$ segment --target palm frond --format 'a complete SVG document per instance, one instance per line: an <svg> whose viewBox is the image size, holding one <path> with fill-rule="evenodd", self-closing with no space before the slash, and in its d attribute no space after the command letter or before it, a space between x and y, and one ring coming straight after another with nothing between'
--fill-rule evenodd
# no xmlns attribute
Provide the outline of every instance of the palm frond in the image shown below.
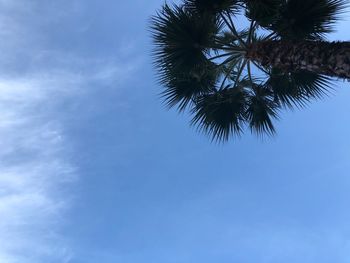
<svg viewBox="0 0 350 263"><path fill-rule="evenodd" d="M192 124L197 126L199 130L207 134L212 137L212 140L225 141L232 135L239 135L242 130L244 122L244 116L246 108L246 94L243 89L235 88L228 88L215 92L214 93L201 96L196 102L192 112L194 116L192 120Z"/></svg>
<svg viewBox="0 0 350 263"><path fill-rule="evenodd" d="M283 39L307 39L312 40L317 39L321 39L328 33L332 32L334 23L339 20L339 16L348 5L348 1L344 0L286 0L280 11L279 17L275 21L271 27L271 29L278 33Z"/></svg>
<svg viewBox="0 0 350 263"><path fill-rule="evenodd" d="M249 33L248 30L243 30L237 31L238 38L236 35L235 35L230 31L225 30L221 32L221 33L217 35L216 40L217 43L219 48L227 46L228 47L237 47L239 46L239 42L238 37L242 39L246 39L247 38Z"/></svg>
<svg viewBox="0 0 350 263"><path fill-rule="evenodd" d="M267 134L271 135L275 134L275 129L273 123L273 119L278 119L278 114L279 104L275 102L272 93L268 90L260 86L255 86L253 90L253 94L249 94L247 101L248 106L246 112L246 117L250 127L251 131L259 135Z"/></svg>
<svg viewBox="0 0 350 263"><path fill-rule="evenodd" d="M305 70L301 71L287 73L275 68L270 71L271 73L269 78L266 82L265 85L273 94L275 98L281 105L289 107L297 106L302 107L304 106L313 99L319 99L323 97L328 95L332 90L331 81L329 77L308 71Z"/></svg>
<svg viewBox="0 0 350 263"><path fill-rule="evenodd" d="M217 14L221 12L225 12L234 13L238 11L239 7L238 3L240 2L237 0L185 0L184 2L184 6L188 9L197 13L202 14Z"/></svg>
<svg viewBox="0 0 350 263"><path fill-rule="evenodd" d="M166 4L159 13L151 18L151 31L155 46L153 54L156 66L162 69L165 67L180 68L183 70L190 69L203 61L205 58L204 54L215 44L215 38L220 28L220 25L218 21L214 19L204 19L176 5L171 8Z"/></svg>
<svg viewBox="0 0 350 263"><path fill-rule="evenodd" d="M282 1L280 0L244 0L244 1L246 5L246 16L250 19L255 21L262 27L267 27L273 24L277 17L279 9L280 9Z"/></svg>
<svg viewBox="0 0 350 263"><path fill-rule="evenodd" d="M209 92L213 91L215 87L220 73L220 69L213 63L209 61L204 65L199 65L191 70L186 72L185 71L173 72L169 69L167 73L167 77L164 84L165 90L161 94L165 102L168 107L173 107L177 104L180 111L184 110L196 97Z"/></svg>
<svg viewBox="0 0 350 263"><path fill-rule="evenodd" d="M155 46L153 54L155 66L158 70L158 76L160 83L167 88L162 94L167 105L171 107L179 103L179 110L184 109L193 97L212 89L215 84L218 70L214 70L215 64L207 59L206 55L209 53L210 47L215 45L216 34L219 31L220 25L218 21L212 18L206 19L190 12L179 6L174 5L172 8L166 4L159 13L151 19L151 30Z"/></svg>

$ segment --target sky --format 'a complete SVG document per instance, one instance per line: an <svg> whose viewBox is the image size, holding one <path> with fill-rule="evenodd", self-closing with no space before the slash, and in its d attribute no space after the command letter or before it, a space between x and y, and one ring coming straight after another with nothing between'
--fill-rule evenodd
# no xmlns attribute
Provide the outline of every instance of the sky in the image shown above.
<svg viewBox="0 0 350 263"><path fill-rule="evenodd" d="M194 262L287 263L350 263L350 257L350 124L349 83L340 81L334 83L335 92L325 100L313 102L307 109L284 112L276 125L278 133L275 137L262 139L249 134L223 145L213 143L188 125L190 117L164 108L158 95L162 88L157 84L150 56L152 48L148 27L150 17L163 4L161 0L102 1L94 0L0 0L0 149L0 263L11 263L137 263L190 263ZM330 39L349 40L350 19L344 19Z"/></svg>

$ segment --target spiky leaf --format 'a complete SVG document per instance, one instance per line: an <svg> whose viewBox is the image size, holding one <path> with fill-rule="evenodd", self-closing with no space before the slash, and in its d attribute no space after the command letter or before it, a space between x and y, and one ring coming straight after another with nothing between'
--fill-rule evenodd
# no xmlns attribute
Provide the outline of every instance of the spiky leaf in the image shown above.
<svg viewBox="0 0 350 263"><path fill-rule="evenodd" d="M246 16L252 20L255 20L260 26L265 27L270 26L275 21L278 14L279 9L281 5L281 1L279 0L245 0L246 8Z"/></svg>
<svg viewBox="0 0 350 263"><path fill-rule="evenodd" d="M249 94L247 101L248 101L248 105L246 113L246 117L250 127L251 131L256 133L260 135L265 134L269 134L271 135L275 133L275 129L273 123L273 119L278 119L278 111L279 105L275 102L273 97L270 91L260 86L255 86L253 90L253 94Z"/></svg>
<svg viewBox="0 0 350 263"><path fill-rule="evenodd" d="M220 12L227 12L232 13L238 10L239 6L236 4L240 1L236 0L185 0L184 3L185 3L185 7L192 11L193 11L200 14L214 14L214 15Z"/></svg>
<svg viewBox="0 0 350 263"><path fill-rule="evenodd" d="M211 94L204 95L197 101L193 111L194 116L191 123L198 126L200 130L211 136L213 140L224 141L234 134L238 135L242 130L242 126L244 122L244 116L246 108L246 94L243 89L235 88L227 88Z"/></svg>
<svg viewBox="0 0 350 263"><path fill-rule="evenodd" d="M208 61L206 64L200 65L196 67L189 71L171 72L171 70L168 72L166 81L165 82L165 90L161 93L166 102L167 106L172 107L178 105L178 110L184 110L187 105L194 99L198 96L207 93L214 90L218 77L219 73L218 69L214 63Z"/></svg>
<svg viewBox="0 0 350 263"><path fill-rule="evenodd" d="M205 19L181 7L175 5L172 9L166 4L157 15L152 18L152 33L156 48L153 53L155 64L159 72L159 82L167 88L162 94L168 106L174 106L179 103L179 109L183 109L195 96L211 90L215 84L217 76L217 71L214 64L208 60L206 56L211 46L215 45L216 35L220 27L218 21L210 17Z"/></svg>
<svg viewBox="0 0 350 263"><path fill-rule="evenodd" d="M339 19L339 15L343 12L347 5L347 1L343 0L288 0L290 1L285 1L278 18L275 21L271 28L279 34L282 38L289 39L320 39L327 33L332 32L334 23Z"/></svg>
<svg viewBox="0 0 350 263"><path fill-rule="evenodd" d="M294 105L303 106L311 100L317 98L321 98L329 93L332 89L330 85L330 78L319 74L303 70L304 71L300 71L287 73L275 68L272 69L270 77L265 84L270 90L274 94L275 100L279 102L282 105L290 107Z"/></svg>
<svg viewBox="0 0 350 263"><path fill-rule="evenodd" d="M171 8L166 4L161 11L156 16L152 17L151 24L152 22L151 30L154 42L156 47L153 54L155 59L156 66L161 69L170 67L175 69L188 70L203 62L205 55L209 48L215 44L215 38L218 31L219 31L220 25L216 20L211 18L205 19L178 6Z"/></svg>

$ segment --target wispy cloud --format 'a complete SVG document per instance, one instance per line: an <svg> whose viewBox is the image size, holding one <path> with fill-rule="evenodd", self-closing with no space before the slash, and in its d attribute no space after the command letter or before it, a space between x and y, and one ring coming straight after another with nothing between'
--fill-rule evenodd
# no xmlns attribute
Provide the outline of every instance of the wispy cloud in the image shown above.
<svg viewBox="0 0 350 263"><path fill-rule="evenodd" d="M41 25L75 12L77 1L70 2L61 0L51 4L40 1L12 0L0 0L0 36L3 40L0 44L0 239L0 262L12 263L23 262L69 262L74 252L68 248L66 239L60 235L60 228L64 225L66 212L72 205L70 190L77 182L79 171L70 157L75 152L70 146L70 139L66 134L64 121L60 117L63 110L58 106L73 96L78 97L83 94L85 89L96 84L106 86L116 85L132 73L138 65L138 61L120 64L110 59L91 57L83 57L61 49L48 47L46 34Z"/></svg>
<svg viewBox="0 0 350 263"><path fill-rule="evenodd" d="M45 90L46 80L35 79L9 80L0 79L0 213L1 217L0 224L0 262L41 262L37 260L53 256L63 259L68 257L69 255L58 232L63 213L69 206L63 192L64 186L72 182L76 177L73 164L69 161L69 152L66 147L67 142L63 130L62 123L55 119L51 109L50 89Z"/></svg>

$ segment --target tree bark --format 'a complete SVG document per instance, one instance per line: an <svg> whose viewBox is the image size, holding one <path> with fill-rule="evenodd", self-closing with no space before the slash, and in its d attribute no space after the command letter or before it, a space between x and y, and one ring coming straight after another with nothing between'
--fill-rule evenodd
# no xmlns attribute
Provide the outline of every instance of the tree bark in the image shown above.
<svg viewBox="0 0 350 263"><path fill-rule="evenodd" d="M266 67L272 66L288 72L291 72L299 70L306 70L320 74L326 75L332 77L336 77L346 79L350 79L350 42L336 42L314 41L264 41L251 44L246 55L250 59Z"/></svg>

